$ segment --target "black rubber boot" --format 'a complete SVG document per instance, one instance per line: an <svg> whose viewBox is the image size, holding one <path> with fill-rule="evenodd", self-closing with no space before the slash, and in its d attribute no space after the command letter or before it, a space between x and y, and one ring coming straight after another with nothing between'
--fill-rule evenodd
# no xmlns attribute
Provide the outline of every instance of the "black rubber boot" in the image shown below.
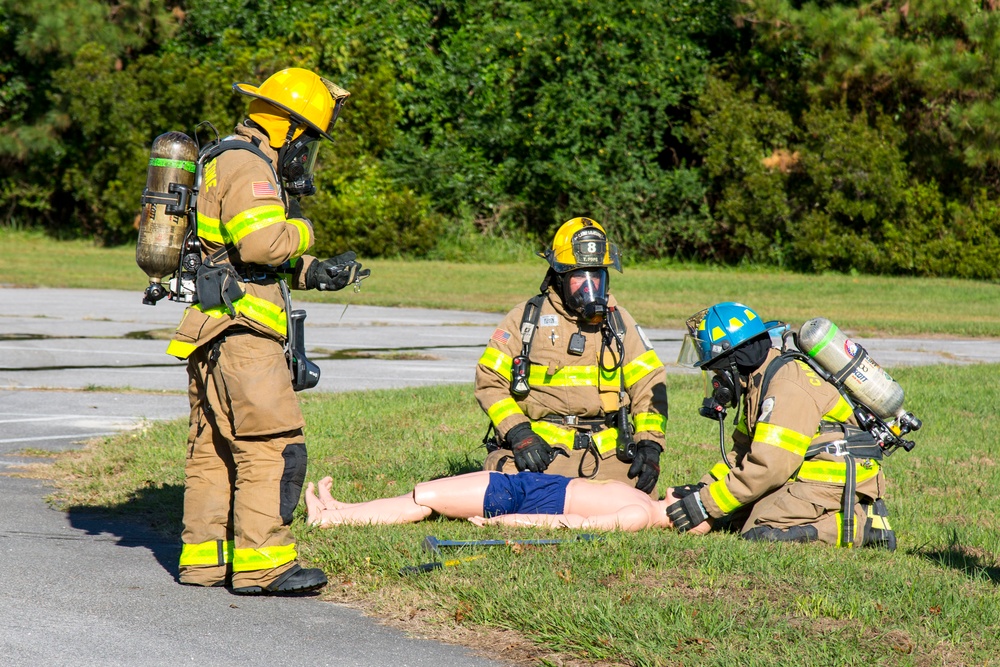
<svg viewBox="0 0 1000 667"><path fill-rule="evenodd" d="M865 525L863 547L880 548L893 552L897 546L896 537L889 522L887 507L883 499L879 498L872 504L866 506L868 518Z"/></svg>
<svg viewBox="0 0 1000 667"><path fill-rule="evenodd" d="M232 592L239 595L295 595L307 593L318 590L328 583L327 578L322 570L317 568L305 569L296 564L265 587L255 586L233 587Z"/></svg>
<svg viewBox="0 0 1000 667"><path fill-rule="evenodd" d="M787 529L782 529L761 525L744 532L741 537L749 541L789 542L806 543L818 540L818 530L813 525L794 526Z"/></svg>

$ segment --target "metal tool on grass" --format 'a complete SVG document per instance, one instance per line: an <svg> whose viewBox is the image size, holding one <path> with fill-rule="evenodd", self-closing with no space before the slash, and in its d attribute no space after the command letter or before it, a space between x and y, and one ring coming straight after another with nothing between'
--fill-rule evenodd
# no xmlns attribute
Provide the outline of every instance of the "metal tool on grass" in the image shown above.
<svg viewBox="0 0 1000 667"><path fill-rule="evenodd" d="M483 554L459 559L439 560L414 566L407 566L400 569L399 573L403 576L428 572L447 567L452 567L470 561L486 557Z"/></svg>
<svg viewBox="0 0 1000 667"><path fill-rule="evenodd" d="M524 546L535 545L543 545L584 542L601 539L599 535L587 534L582 534L572 538L564 539L537 539L515 540L494 539L476 540L455 540L439 539L434 536L425 536L422 546L424 550L433 554L440 559L440 552L442 547L490 546L507 546L520 545Z"/></svg>

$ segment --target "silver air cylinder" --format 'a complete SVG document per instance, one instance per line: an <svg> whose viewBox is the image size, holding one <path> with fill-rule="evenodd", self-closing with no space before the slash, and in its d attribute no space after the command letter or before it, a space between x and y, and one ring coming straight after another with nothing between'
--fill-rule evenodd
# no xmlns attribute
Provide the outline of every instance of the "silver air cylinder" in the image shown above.
<svg viewBox="0 0 1000 667"><path fill-rule="evenodd" d="M841 383L850 395L885 421L891 421L904 416L903 405L904 393L900 385L870 357L862 347L852 341L830 321L824 318L815 318L804 323L800 329L798 337L800 347L837 381Z"/></svg>
<svg viewBox="0 0 1000 667"><path fill-rule="evenodd" d="M187 226L187 215L188 195L194 184L198 153L197 144L182 132L166 132L153 141L147 174L147 182L141 201L142 205L136 254L137 265L149 276L151 285L159 285L163 278L177 271Z"/></svg>

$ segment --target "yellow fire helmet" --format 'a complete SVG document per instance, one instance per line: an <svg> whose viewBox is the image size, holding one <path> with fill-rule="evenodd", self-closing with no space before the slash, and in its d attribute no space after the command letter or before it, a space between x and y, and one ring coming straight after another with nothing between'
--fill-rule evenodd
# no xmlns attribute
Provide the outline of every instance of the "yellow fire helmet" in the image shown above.
<svg viewBox="0 0 1000 667"><path fill-rule="evenodd" d="M273 74L258 87L245 83L233 83L233 91L252 98L248 116L268 133L272 148L278 148L296 138L307 128L314 130L322 137L332 141L330 134L342 107L351 93L310 71L300 68L288 68Z"/></svg>
<svg viewBox="0 0 1000 667"><path fill-rule="evenodd" d="M555 234L552 247L539 255L547 260L554 271L561 274L578 268L599 267L613 267L621 273L620 251L616 245L609 242L605 231L599 223L588 218L578 217L565 222Z"/></svg>

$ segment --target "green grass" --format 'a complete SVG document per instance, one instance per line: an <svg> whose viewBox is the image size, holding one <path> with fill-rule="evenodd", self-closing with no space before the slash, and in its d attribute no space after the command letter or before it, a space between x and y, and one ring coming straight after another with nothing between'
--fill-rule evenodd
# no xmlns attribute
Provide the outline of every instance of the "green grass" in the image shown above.
<svg viewBox="0 0 1000 667"><path fill-rule="evenodd" d="M888 504L900 544L896 553L863 549L847 551L814 545L754 544L723 533L697 537L662 531L606 535L602 541L536 548L469 548L454 552L455 557L486 556L427 575L400 578L398 568L428 559L419 549L423 537L471 538L569 536L569 532L474 526L462 521L435 520L408 526L308 528L300 512L293 526L304 557L324 568L331 580L326 597L356 604L392 623L425 634L481 646L503 660L502 646L550 665L566 660L597 660L630 665L868 665L997 664L1000 629L1000 401L1000 364L890 369L907 391L906 407L925 421L913 452L898 452L887 460ZM303 393L310 458L309 480L333 475L335 497L351 501L407 492L417 481L477 469L485 453L479 446L486 422L468 385L331 395ZM166 535L179 536L186 424L175 422L100 441L84 451L68 454L45 473L57 476L57 500L65 509L91 512L97 507L153 524ZM670 375L671 411L660 487L694 481L718 459L716 424L697 416L702 378Z"/></svg>
<svg viewBox="0 0 1000 667"><path fill-rule="evenodd" d="M841 275L805 275L771 270L698 268L687 266L661 267L631 266L612 276L612 291L644 327L681 328L686 317L714 303L731 299L749 304L764 317L798 323L822 315L855 334L979 336L1000 337L1000 284L965 280ZM349 290L336 293L297 292L297 300L384 306L404 306L470 310L503 313L535 293L547 267L544 261L527 253L522 262L459 263L446 261L364 260L373 272L358 295ZM0 264L0 285L39 287L101 288L132 290L141 293L148 281L135 264L133 247L100 248L82 241L54 241L38 233L0 230L5 259Z"/></svg>

